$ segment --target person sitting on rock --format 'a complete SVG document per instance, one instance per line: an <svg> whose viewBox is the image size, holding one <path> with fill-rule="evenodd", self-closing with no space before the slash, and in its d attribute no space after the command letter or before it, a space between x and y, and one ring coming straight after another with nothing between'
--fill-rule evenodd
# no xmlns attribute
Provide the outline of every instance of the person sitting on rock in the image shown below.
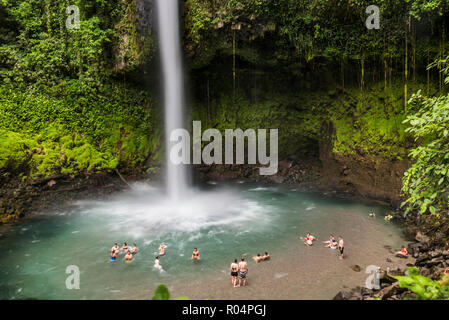
<svg viewBox="0 0 449 320"><path fill-rule="evenodd" d="M404 247L406 246L402 246L401 250L397 252L396 251L396 256L405 257L409 256L408 255L408 252L406 248Z"/></svg>

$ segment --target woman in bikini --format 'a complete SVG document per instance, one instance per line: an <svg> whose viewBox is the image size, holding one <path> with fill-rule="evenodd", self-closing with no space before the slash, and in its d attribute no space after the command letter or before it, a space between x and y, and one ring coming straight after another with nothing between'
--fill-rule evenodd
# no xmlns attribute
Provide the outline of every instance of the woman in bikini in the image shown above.
<svg viewBox="0 0 449 320"><path fill-rule="evenodd" d="M237 261L237 259L235 259L233 263L231 265L231 274L232 284L235 288L237 285L237 279L239 272L239 267Z"/></svg>

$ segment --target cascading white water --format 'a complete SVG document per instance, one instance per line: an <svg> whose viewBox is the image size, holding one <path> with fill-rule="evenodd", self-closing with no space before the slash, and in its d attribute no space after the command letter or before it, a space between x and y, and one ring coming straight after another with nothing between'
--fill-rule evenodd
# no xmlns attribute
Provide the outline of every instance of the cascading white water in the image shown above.
<svg viewBox="0 0 449 320"><path fill-rule="evenodd" d="M157 9L160 52L161 56L164 85L165 121L166 147L166 169L167 189L169 197L174 200L179 199L182 193L187 187L187 174L185 165L175 165L170 160L170 150L174 143L170 141L170 135L173 130L184 127L184 109L183 100L184 102L183 73L181 59L181 50L179 28L178 0L157 0Z"/></svg>

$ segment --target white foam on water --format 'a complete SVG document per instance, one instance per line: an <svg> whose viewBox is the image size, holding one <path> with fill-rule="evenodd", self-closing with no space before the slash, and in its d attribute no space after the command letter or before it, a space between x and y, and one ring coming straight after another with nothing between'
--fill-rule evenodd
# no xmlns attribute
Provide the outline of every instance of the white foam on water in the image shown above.
<svg viewBox="0 0 449 320"><path fill-rule="evenodd" d="M128 192L117 196L106 201L81 201L74 203L79 207L82 214L96 216L107 216L105 226L111 233L120 232L135 239L144 238L150 233L153 238L161 238L170 233L177 234L186 232L190 234L188 240L192 241L202 236L199 231L213 227L219 228L223 226L236 228L236 232L242 231L249 222L257 228L257 222L261 225L267 225L272 218L268 211L267 207L253 200L246 199L236 192L226 191L219 191L201 192L194 190L184 196L178 201L173 201L164 195L163 190L148 187L141 184L139 188L134 188Z"/></svg>

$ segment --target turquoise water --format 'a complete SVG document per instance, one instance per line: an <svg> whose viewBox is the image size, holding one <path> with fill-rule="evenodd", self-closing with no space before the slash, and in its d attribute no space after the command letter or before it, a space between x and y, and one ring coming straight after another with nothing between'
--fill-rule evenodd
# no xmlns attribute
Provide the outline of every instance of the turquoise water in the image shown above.
<svg viewBox="0 0 449 320"><path fill-rule="evenodd" d="M232 260L243 255L250 259L253 255L267 251L275 258L283 256L292 250L297 258L323 249L321 244L313 251L309 251L299 242L298 237L311 232L322 241L327 240L330 233L344 236L348 252L360 251L359 245L365 250L373 247L371 256L365 258L374 260L384 245L399 246L403 241L397 226L382 221L387 209L377 204L356 202L334 198L330 195L299 192L295 189L235 182L221 185L212 183L186 194L180 203L172 203L161 194L158 189L144 184L136 184L134 190L111 198L106 201L86 202L81 201L63 210L45 213L26 220L19 224L0 230L0 299L132 299L151 298L155 288L162 282L176 288L182 287L180 294L195 297L200 297L196 287L198 279L210 279L228 284L228 267ZM121 244L126 241L130 245L135 241L140 251L130 264L125 264L121 255L115 263L109 262L109 250L115 242ZM65 272L68 265L77 265L80 270L80 290L67 290L65 283L68 276ZM162 242L167 245L167 255L161 258L162 272L152 268L158 247ZM226 294L212 287L206 290L209 298L227 298ZM276 279L283 276L282 270L276 270L275 265L271 265L265 272ZM193 263L190 258L194 246L200 250L202 261ZM306 286L309 275L305 274L303 279L295 275L295 281ZM367 217L372 210L378 214L377 220ZM312 255L308 260L312 265L303 267L313 269L314 259ZM330 288L339 287L339 283L329 283Z"/></svg>

